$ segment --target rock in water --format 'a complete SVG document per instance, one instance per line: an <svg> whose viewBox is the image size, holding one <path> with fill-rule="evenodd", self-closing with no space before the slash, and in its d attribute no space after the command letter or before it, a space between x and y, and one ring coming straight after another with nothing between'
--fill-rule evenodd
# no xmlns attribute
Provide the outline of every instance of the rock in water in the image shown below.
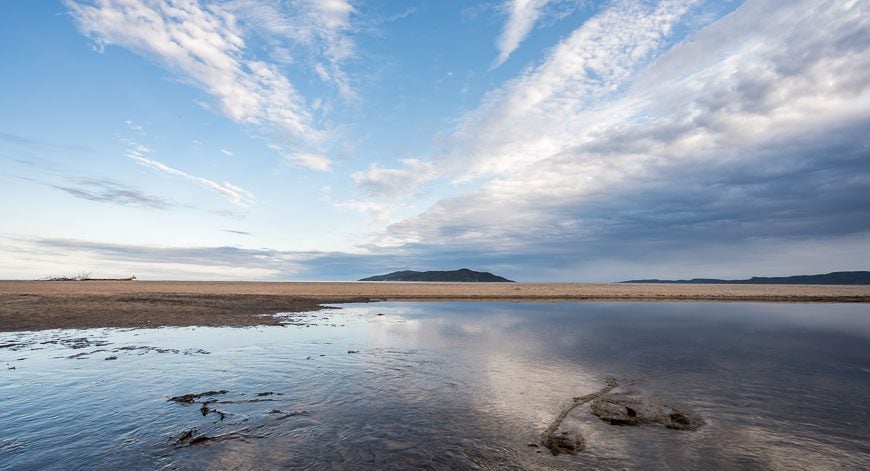
<svg viewBox="0 0 870 471"><path fill-rule="evenodd" d="M690 410L673 407L669 407L670 410L666 411L666 419L665 426L668 428L680 430L696 430L707 423L698 414Z"/></svg>
<svg viewBox="0 0 870 471"><path fill-rule="evenodd" d="M636 391L625 393L612 393L601 396L592 401L590 408L593 415L610 424L632 426L652 424L659 424L671 429L684 430L696 430L705 424L703 418L686 406L664 403L656 396L652 395L646 396Z"/></svg>
<svg viewBox="0 0 870 471"><path fill-rule="evenodd" d="M544 445L551 451L554 456L563 453L574 455L584 450L586 446L584 437L580 432L572 431L567 431L560 434L553 434L549 435L545 438Z"/></svg>

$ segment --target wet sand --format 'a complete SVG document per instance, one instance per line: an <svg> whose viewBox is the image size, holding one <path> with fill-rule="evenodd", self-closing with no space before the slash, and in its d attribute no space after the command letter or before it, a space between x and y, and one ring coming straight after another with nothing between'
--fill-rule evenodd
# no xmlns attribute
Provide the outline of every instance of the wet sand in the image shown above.
<svg viewBox="0 0 870 471"><path fill-rule="evenodd" d="M264 314L318 310L323 304L387 300L394 301L518 301L538 302L583 301L634 301L789 302L812 303L839 302L870 302L870 286L814 285L699 285L677 284L581 284L563 283L541 284L496 283L273 282L86 281L82 282L0 281L0 331L17 331L62 328L186 326L232 326L277 325L280 321Z"/></svg>

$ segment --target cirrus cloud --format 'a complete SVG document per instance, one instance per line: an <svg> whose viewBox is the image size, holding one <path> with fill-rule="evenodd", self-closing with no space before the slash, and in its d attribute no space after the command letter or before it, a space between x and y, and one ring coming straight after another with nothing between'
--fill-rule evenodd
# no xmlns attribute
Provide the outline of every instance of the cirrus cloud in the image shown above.
<svg viewBox="0 0 870 471"><path fill-rule="evenodd" d="M133 155L128 155L132 160L141 165L163 173L183 178L215 192L228 201L238 206L246 207L253 203L255 198L253 194L246 190L228 182L222 184L209 179L192 175L164 164L158 161L141 156Z"/></svg>
<svg viewBox="0 0 870 471"><path fill-rule="evenodd" d="M213 97L222 113L235 121L243 124L267 127L305 149L320 146L328 134L316 125L304 99L293 85L274 64L251 58L243 38L243 32L234 17L218 4L203 5L195 0L158 1L154 0L98 0L91 4L72 0L64 1L82 33L92 37L100 51L107 45L118 45L136 52L175 73L179 78L202 89Z"/></svg>
<svg viewBox="0 0 870 471"><path fill-rule="evenodd" d="M493 65L494 68L503 64L513 52L518 48L520 44L530 32L542 14L542 11L552 0L508 0L504 6L508 13L508 18L503 31L498 39L497 46L499 51L499 55Z"/></svg>
<svg viewBox="0 0 870 471"><path fill-rule="evenodd" d="M644 258L650 271L691 254L709 263L708 248L735 255L751 247L783 247L782 258L793 252L786 249L822 239L850 239L850 247L870 247L870 199L870 143L864 131L870 124L870 95L866 78L870 73L870 21L865 7L857 2L831 0L782 3L749 1L732 14L702 29L685 42L671 47L667 39L691 9L686 2L662 1L653 6L620 1L590 20L553 49L543 63L488 96L481 107L463 118L454 140L452 171L461 179L483 180L478 190L442 200L419 215L391 225L386 233L420 250L478 251L498 259L534 257L539 265L570 267L576 274L608 261L611 267ZM823 265L831 250L820 250L813 257Z"/></svg>

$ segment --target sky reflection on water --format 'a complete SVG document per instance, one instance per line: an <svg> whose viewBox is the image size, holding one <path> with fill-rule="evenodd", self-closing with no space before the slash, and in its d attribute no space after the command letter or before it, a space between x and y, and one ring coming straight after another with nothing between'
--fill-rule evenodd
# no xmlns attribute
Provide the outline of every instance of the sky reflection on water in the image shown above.
<svg viewBox="0 0 870 471"><path fill-rule="evenodd" d="M870 308L865 305L666 303L378 303L346 306L332 311L287 315L287 327L55 331L1 334L0 344L20 344L0 349L0 452L2 469L88 467L258 468L276 466L319 469L460 468L508 469L747 467L762 469L826 468L867 469L870 462ZM643 387L687 403L706 418L708 425L695 433L656 428L608 426L579 406L568 419L585 435L589 449L576 456L554 456L532 445L560 409L574 397L599 389L607 375L645 379ZM172 395L227 389L211 407L227 414L223 421L214 413L202 416L199 406L167 402ZM226 439L181 447L172 443L182 432L195 429L197 434ZM87 337L90 345L46 342Z"/></svg>

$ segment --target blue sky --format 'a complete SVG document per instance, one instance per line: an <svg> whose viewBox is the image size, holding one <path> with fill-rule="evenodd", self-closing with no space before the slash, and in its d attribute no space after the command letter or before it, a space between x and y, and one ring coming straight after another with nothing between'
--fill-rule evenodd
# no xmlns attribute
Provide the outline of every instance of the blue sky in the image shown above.
<svg viewBox="0 0 870 471"><path fill-rule="evenodd" d="M0 278L32 278L85 271L97 276L137 276L144 279L342 280L402 269L482 268L520 281L616 281L630 278L735 277L868 269L870 251L870 11L861 1L619 1L550 0L440 1L264 0L66 0L57 2L3 2L0 18L0 170Z"/></svg>

